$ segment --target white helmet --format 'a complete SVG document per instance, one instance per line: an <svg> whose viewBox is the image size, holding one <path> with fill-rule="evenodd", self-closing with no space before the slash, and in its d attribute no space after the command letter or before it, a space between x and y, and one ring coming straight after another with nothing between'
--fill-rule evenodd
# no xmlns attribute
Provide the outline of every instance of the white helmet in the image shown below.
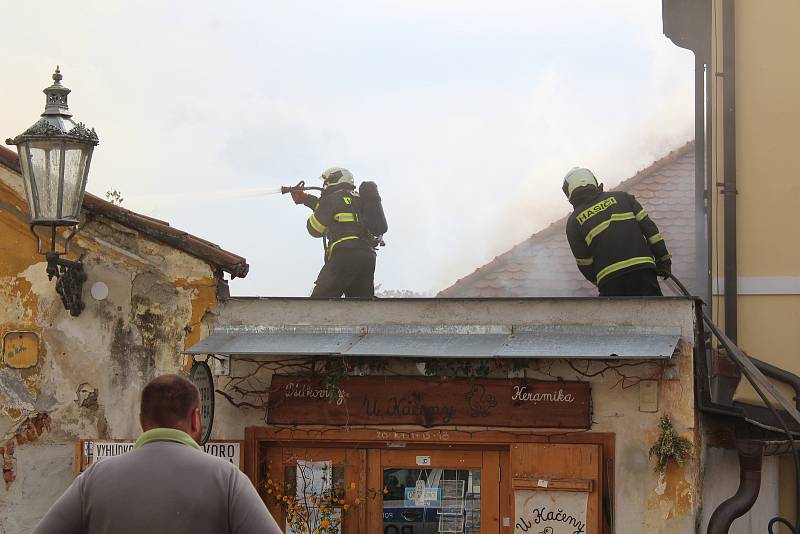
<svg viewBox="0 0 800 534"><path fill-rule="evenodd" d="M348 183L354 186L354 179L352 173L345 168L339 167L332 167L322 172L321 178L324 187L344 183Z"/></svg>
<svg viewBox="0 0 800 534"><path fill-rule="evenodd" d="M588 169L580 167L574 167L565 175L562 189L567 198L569 199L577 188L590 185L597 187L598 185L598 181L592 172Z"/></svg>

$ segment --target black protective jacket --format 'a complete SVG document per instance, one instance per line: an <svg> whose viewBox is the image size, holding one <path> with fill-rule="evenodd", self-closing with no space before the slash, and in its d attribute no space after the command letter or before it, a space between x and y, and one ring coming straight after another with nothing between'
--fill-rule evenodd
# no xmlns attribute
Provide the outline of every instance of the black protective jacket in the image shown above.
<svg viewBox="0 0 800 534"><path fill-rule="evenodd" d="M307 221L307 230L313 237L324 237L326 241L326 260L330 258L333 252L338 249L371 248L366 241L366 230L360 219L360 199L353 185L344 183L333 185L326 188L319 198L309 194L303 203L314 211Z"/></svg>
<svg viewBox="0 0 800 534"><path fill-rule="evenodd" d="M603 192L596 188L586 186L575 191L571 200L576 210L568 217L566 232L571 249L581 273L591 282L599 286L608 281L629 272L640 269L656 269L656 263L670 259L664 240L655 224L646 211L632 195L624 192Z"/></svg>

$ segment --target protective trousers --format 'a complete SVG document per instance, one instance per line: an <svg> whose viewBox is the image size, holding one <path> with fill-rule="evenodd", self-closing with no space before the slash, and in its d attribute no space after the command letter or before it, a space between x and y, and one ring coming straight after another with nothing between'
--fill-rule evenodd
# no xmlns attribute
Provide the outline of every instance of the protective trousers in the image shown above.
<svg viewBox="0 0 800 534"><path fill-rule="evenodd" d="M376 260L376 253L371 249L365 248L337 248L322 268L315 283L311 298L339 298L343 295L347 298L370 298L374 296L374 275Z"/></svg>
<svg viewBox="0 0 800 534"><path fill-rule="evenodd" d="M605 282L599 288L599 296L662 296L662 294L655 269L639 269L621 275Z"/></svg>

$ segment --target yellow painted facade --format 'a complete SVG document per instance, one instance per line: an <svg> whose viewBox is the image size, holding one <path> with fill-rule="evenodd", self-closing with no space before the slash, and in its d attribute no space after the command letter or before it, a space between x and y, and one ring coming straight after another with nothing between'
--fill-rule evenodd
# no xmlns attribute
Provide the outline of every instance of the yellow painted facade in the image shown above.
<svg viewBox="0 0 800 534"><path fill-rule="evenodd" d="M800 35L795 26L800 17L800 3L793 0L771 0L764 2L737 0L735 4L735 64L737 201L737 263L739 284L738 309L738 345L751 355L800 376L800 246L795 236L797 205L800 195L798 126L800 122L800 62L796 56L800 47ZM721 183L725 180L723 160L723 88L726 81L723 64L723 31L722 0L713 0L711 69L712 79L711 135L712 183ZM719 188L713 193L712 251L712 279L723 278L723 196ZM793 506L794 479L791 458L781 459L781 515L794 518ZM752 402L758 398L750 388L740 387L738 397ZM724 299L715 298L715 317L722 325ZM789 388L783 390L792 398Z"/></svg>

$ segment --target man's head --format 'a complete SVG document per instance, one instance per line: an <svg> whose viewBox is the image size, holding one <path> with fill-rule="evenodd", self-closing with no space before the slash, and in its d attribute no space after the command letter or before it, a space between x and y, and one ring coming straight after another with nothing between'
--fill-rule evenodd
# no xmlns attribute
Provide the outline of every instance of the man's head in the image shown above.
<svg viewBox="0 0 800 534"><path fill-rule="evenodd" d="M563 182L562 189L569 200L572 200L576 191L583 188L598 188L598 181L592 172L588 169L580 167L573 167L566 175Z"/></svg>
<svg viewBox="0 0 800 534"><path fill-rule="evenodd" d="M140 423L144 431L156 428L172 428L184 431L197 441L200 437L202 430L199 407L199 393L196 387L189 380L177 375L169 374L157 377L150 381L142 391L140 410Z"/></svg>

